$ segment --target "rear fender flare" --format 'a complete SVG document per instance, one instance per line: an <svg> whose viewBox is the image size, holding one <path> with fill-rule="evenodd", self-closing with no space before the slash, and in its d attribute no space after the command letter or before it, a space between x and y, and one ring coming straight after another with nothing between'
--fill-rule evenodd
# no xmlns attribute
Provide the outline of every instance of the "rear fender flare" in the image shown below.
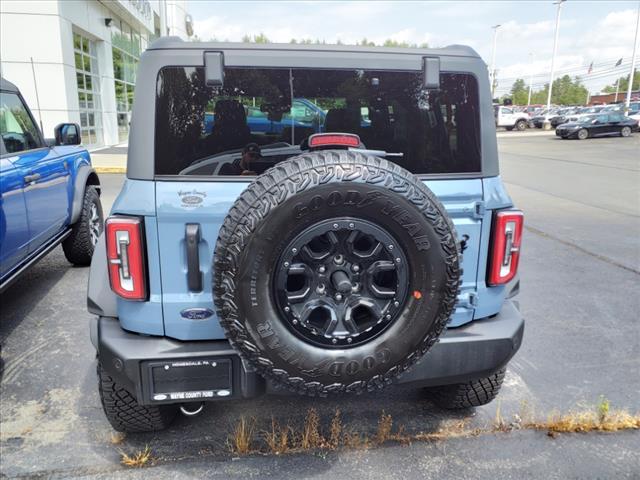
<svg viewBox="0 0 640 480"><path fill-rule="evenodd" d="M80 215L84 198L85 187L88 185L96 186L99 194L100 194L100 182L97 174L93 168L85 164L79 167L77 171L74 183L73 198L70 219L70 224L74 224L78 219Z"/></svg>

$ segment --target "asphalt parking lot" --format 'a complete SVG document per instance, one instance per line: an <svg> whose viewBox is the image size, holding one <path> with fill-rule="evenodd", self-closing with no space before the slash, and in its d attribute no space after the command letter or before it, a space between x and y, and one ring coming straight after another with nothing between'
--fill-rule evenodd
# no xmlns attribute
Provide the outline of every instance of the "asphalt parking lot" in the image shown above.
<svg viewBox="0 0 640 480"><path fill-rule="evenodd" d="M101 409L96 386L94 353L89 340L85 296L88 268L71 268L58 248L1 296L0 340L2 361L0 446L2 477L172 478L462 478L640 478L640 430L617 433L564 434L555 439L536 431L516 431L373 447L286 455L235 457L228 451L227 438L241 415L255 419L257 432L267 428L272 418L294 425L303 423L309 408L314 406L327 424L338 407L346 426L374 434L382 411L392 416L395 427L402 424L407 432L434 431L461 420L480 427L493 421L499 404L501 415L508 420L526 404L540 419L555 410L565 411L593 404L604 394L613 407L640 411L640 288L640 133L628 138L605 138L582 141L561 141L551 135L505 136L499 139L502 176L517 206L524 210L526 227L521 268L522 291L519 298L527 323L523 347L511 363L499 403L455 414L434 407L419 391L397 390L356 398L318 399L275 397L212 406L196 419L179 418L170 430L162 433L131 436L116 444ZM133 453L149 445L156 465L138 471L120 466L121 452ZM102 175L105 211L109 208L123 180L122 175Z"/></svg>

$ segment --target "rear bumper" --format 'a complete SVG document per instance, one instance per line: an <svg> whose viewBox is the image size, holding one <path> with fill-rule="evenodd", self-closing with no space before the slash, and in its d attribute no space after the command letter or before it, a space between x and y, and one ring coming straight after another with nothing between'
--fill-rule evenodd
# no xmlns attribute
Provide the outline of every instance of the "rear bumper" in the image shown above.
<svg viewBox="0 0 640 480"><path fill-rule="evenodd" d="M92 340L97 349L103 368L137 397L141 404L171 403L171 401L156 402L152 400L152 387L147 365L153 362L164 361L193 361L199 359L227 359L231 361L232 371L232 395L223 397L227 400L237 398L252 398L267 392L275 392L273 387L241 360L226 340L184 342L162 337L145 336L124 331L115 317L95 317L92 326ZM397 379L396 383L420 386L436 386L462 382L487 376L506 365L521 346L524 328L524 321L515 303L508 299L499 314L491 318L475 321L462 327L447 330L436 345L408 372Z"/></svg>

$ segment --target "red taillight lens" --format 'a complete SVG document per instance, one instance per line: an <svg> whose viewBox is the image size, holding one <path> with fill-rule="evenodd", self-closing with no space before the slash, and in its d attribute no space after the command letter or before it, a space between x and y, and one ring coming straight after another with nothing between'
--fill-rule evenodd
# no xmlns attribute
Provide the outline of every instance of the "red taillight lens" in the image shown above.
<svg viewBox="0 0 640 480"><path fill-rule="evenodd" d="M125 299L142 301L147 299L146 275L144 259L143 224L141 219L136 217L127 217L116 216L108 218L105 224L108 266L111 289L118 295Z"/></svg>
<svg viewBox="0 0 640 480"><path fill-rule="evenodd" d="M315 134L310 136L308 143L310 148L316 148L318 147L333 146L360 147L361 143L359 136L355 134L339 134L327 133L325 134Z"/></svg>
<svg viewBox="0 0 640 480"><path fill-rule="evenodd" d="M508 283L516 275L519 261L524 216L522 212L518 210L504 210L495 212L492 230L492 242L487 283L492 286L500 285Z"/></svg>

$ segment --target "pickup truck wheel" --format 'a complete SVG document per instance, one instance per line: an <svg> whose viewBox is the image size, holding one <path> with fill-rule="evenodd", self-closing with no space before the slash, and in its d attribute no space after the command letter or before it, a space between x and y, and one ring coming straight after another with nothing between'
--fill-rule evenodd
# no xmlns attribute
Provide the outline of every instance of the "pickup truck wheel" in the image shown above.
<svg viewBox="0 0 640 480"><path fill-rule="evenodd" d="M516 130L521 131L522 131L526 130L527 126L527 122L524 120L520 120L516 122L515 126Z"/></svg>
<svg viewBox="0 0 640 480"><path fill-rule="evenodd" d="M260 176L239 196L221 227L214 254L214 300L220 322L233 347L269 381L301 394L322 396L332 393L357 393L383 388L422 357L434 345L454 310L462 271L455 230L440 202L424 183L397 165L371 155L343 150L309 152L280 163Z"/></svg>
<svg viewBox="0 0 640 480"><path fill-rule="evenodd" d="M140 405L134 396L123 387L115 382L111 376L103 369L99 362L97 368L99 391L104 412L109 422L116 431L131 433L156 431L165 429L172 423L178 413L178 407L172 405L152 406Z"/></svg>
<svg viewBox="0 0 640 480"><path fill-rule="evenodd" d="M506 367L488 377L464 383L430 388L426 390L435 404L442 408L449 409L464 409L481 406L491 402L498 394L503 382L506 371Z"/></svg>
<svg viewBox="0 0 640 480"><path fill-rule="evenodd" d="M98 192L94 186L87 186L84 195L82 209L79 218L73 226L71 234L63 241L62 245L65 256L68 261L76 265L86 266L90 264L94 249L98 239L104 228L103 212Z"/></svg>

